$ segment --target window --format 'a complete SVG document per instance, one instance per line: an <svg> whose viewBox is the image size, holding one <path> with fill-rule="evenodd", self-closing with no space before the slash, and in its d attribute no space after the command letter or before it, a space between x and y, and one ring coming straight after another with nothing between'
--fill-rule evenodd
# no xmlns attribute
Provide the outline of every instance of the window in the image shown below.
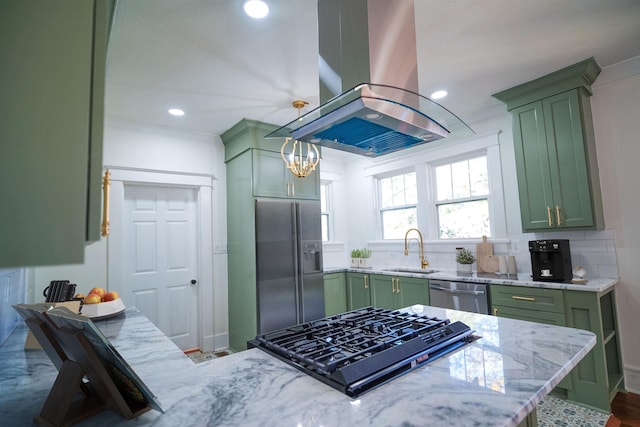
<svg viewBox="0 0 640 427"><path fill-rule="evenodd" d="M324 242L329 241L331 237L330 228L330 210L331 206L330 201L330 183L326 182L322 182L320 186L321 213L321 219L322 241Z"/></svg>
<svg viewBox="0 0 640 427"><path fill-rule="evenodd" d="M478 238L484 235L491 236L491 230L489 210L489 183L487 169L487 156L483 156L471 158L437 166L434 169L434 175L436 191L436 207L438 222L438 238L443 239L470 238Z"/></svg>
<svg viewBox="0 0 640 427"><path fill-rule="evenodd" d="M417 194L416 173L413 171L382 178L379 179L379 196L380 214L382 229L382 239L402 239L407 229L417 226Z"/></svg>

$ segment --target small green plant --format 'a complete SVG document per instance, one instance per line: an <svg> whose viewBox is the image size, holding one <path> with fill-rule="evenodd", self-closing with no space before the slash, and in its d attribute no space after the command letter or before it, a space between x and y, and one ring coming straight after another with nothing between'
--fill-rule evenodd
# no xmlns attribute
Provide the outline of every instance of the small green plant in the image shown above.
<svg viewBox="0 0 640 427"><path fill-rule="evenodd" d="M457 252L456 257L456 262L460 264L472 264L476 260L474 256L471 251L465 248L456 248Z"/></svg>
<svg viewBox="0 0 640 427"><path fill-rule="evenodd" d="M354 258L369 258L371 255L371 250L370 250L366 248L363 248L359 249L355 249L351 251L351 257Z"/></svg>

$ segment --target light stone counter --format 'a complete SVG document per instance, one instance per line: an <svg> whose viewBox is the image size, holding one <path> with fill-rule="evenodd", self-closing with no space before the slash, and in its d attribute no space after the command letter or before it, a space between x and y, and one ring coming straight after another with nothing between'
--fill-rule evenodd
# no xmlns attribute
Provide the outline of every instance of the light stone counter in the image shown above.
<svg viewBox="0 0 640 427"><path fill-rule="evenodd" d="M128 308L122 316L96 323L159 400L166 414L152 410L129 422L110 411L104 412L79 424L93 427L122 425L153 426L396 426L406 425L439 426L515 426L523 420L548 393L587 353L596 343L595 335L586 331L424 306L414 306L408 309L431 316L463 321L473 328L481 338L449 355L434 361L363 395L355 400L256 348L196 365L187 357L146 318L134 308ZM0 418L3 426L28 426L39 412L56 375L56 370L42 351L23 349L27 329L22 323L0 349Z"/></svg>
<svg viewBox="0 0 640 427"><path fill-rule="evenodd" d="M571 290L594 292L603 292L619 283L617 278L602 278L588 279L588 283L582 284L550 282L534 281L529 274L506 275L502 275L491 273L474 273L465 275L454 272L456 271L437 270L433 273L426 274L417 269L402 269L402 271L394 271L394 267L375 266L371 269L365 269L338 267L329 267L324 269L324 274L344 272L353 272L369 274L378 274L398 276L426 278L430 279L506 285L510 285L552 289Z"/></svg>

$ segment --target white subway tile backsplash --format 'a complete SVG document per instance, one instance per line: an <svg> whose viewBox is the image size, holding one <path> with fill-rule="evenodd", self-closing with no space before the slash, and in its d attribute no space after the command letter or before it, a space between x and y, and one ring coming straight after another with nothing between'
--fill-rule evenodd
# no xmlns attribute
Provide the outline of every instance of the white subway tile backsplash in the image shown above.
<svg viewBox="0 0 640 427"><path fill-rule="evenodd" d="M531 274L531 263L528 245L530 240L570 239L571 256L573 268L580 265L587 269L587 277L610 278L618 277L618 271L614 235L610 229L600 231L579 231L571 232L510 234L507 241L494 242L494 255L512 255L516 257L517 271L521 274ZM375 241L365 245L372 249L372 264L378 266L392 266L410 268L419 268L420 264L417 245L411 244L409 255L405 256L402 242L393 242ZM425 243L425 257L431 263L429 267L438 270L456 270L455 246L463 246L469 248L475 253L476 243L469 244L453 243L449 244L439 242L434 244ZM350 259L348 253L324 252L324 266L348 266ZM477 270L475 262L472 269Z"/></svg>

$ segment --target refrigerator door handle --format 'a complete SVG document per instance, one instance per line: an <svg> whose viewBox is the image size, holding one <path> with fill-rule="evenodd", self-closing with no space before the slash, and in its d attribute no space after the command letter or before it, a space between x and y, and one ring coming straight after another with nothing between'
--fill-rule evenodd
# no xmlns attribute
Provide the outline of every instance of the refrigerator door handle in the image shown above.
<svg viewBox="0 0 640 427"><path fill-rule="evenodd" d="M301 225L300 217L301 217L300 207L298 202L292 202L293 231L293 235L295 243L294 259L295 287L295 300L298 302L296 311L297 323L301 323L304 318L303 303L303 297L301 290L303 285L302 280L301 257L302 246L300 229Z"/></svg>

